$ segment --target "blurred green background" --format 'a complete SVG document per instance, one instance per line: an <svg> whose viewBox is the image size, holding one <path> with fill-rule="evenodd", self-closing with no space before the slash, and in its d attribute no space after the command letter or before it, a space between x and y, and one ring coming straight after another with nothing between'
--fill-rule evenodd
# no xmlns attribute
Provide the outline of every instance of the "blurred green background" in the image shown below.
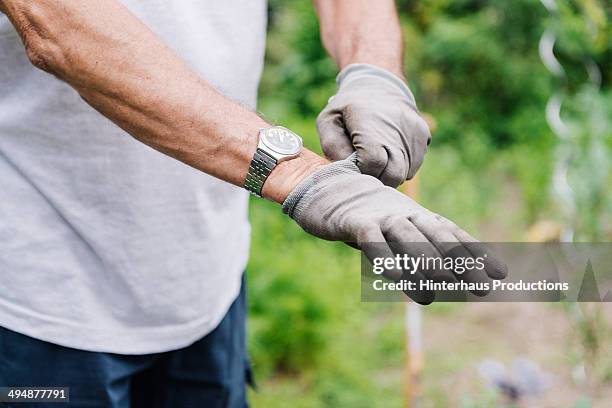
<svg viewBox="0 0 612 408"><path fill-rule="evenodd" d="M403 0L397 2L406 43L405 64L408 81L433 130L433 141L420 174L420 203L456 222L481 240L514 241L557 239L570 229L576 241L609 241L612 236L612 29L612 8L607 0L557 0L557 11L550 14L539 0ZM395 407L404 406L405 357L404 304L366 304L359 301L359 253L341 244L321 241L307 235L280 213L277 205L253 199L250 215L253 227L253 240L248 275L250 312L249 345L260 390L250 394L254 407ZM606 318L611 316L609 306L594 312L586 323L572 318L572 312L560 306L434 304L424 309L425 366L422 381L422 407L492 407L497 397L482 385L473 367L481 358L494 357L505 362L522 352L552 371L567 394L553 406L544 399L540 406L588 407L612 401L612 365L599 364L596 380L579 382L574 372L591 352L607 354L612 344ZM314 120L335 90L336 67L321 47L316 16L311 2L270 0L267 63L260 89L259 110L271 121L289 127L304 137L306 146L320 153ZM555 52L566 73L557 78L546 69L538 55L538 41L547 28L557 36ZM564 97L562 116L570 134L561 141L551 130L544 115L548 99L558 91ZM567 180L574 192L571 199L555 192L553 180L557 166L566 166ZM543 330L542 337L526 342L525 338L507 339L521 332L513 324L534 332ZM495 320L498 313L512 315L510 324ZM597 72L584 66L599 67L600 87L593 83ZM554 341L547 338L547 333L555 333Z"/></svg>

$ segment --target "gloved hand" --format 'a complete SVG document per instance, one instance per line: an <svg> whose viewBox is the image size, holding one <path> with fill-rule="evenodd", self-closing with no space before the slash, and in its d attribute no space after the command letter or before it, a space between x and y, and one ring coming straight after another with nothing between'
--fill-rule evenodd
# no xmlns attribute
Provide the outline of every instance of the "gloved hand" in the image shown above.
<svg viewBox="0 0 612 408"><path fill-rule="evenodd" d="M406 84L398 77L386 70L367 64L352 64L343 69L337 78L338 90L318 117L317 126L323 150L328 159L335 161L344 159L356 151L357 155L357 165L363 173L376 177L386 185L395 187L414 176L421 165L431 138L429 128L418 112L413 95Z"/></svg>
<svg viewBox="0 0 612 408"><path fill-rule="evenodd" d="M393 188L385 186L376 178L361 174L354 161L355 154L348 159L325 165L304 179L288 196L283 204L283 211L293 219L308 233L327 240L342 241L363 250L370 261L377 257L392 257L396 254L407 254L416 258L422 254L428 257L479 257L486 253L485 247L450 221L422 207L408 197ZM485 270L472 270L459 275L445 271L434 271L427 278L436 280L478 282L489 282L490 278L501 279L506 275L506 266L490 255L485 258ZM426 278L421 271L408 276L400 270L391 270L384 275L388 278L396 280L402 278L417 281ZM416 300L421 303L432 303L434 293L421 293ZM473 292L478 296L486 293Z"/></svg>

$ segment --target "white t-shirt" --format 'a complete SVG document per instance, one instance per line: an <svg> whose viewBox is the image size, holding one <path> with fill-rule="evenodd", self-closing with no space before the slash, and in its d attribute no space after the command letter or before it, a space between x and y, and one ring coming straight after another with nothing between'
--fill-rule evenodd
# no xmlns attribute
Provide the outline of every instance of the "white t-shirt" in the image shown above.
<svg viewBox="0 0 612 408"><path fill-rule="evenodd" d="M138 142L86 104L71 87L31 66L18 36L5 16L0 13L0 326L52 343L85 350L130 354L162 352L187 346L215 328L237 295L248 254L250 229L247 218L247 192L193 169ZM126 0L121 1L197 72L227 96L254 109L258 84L263 64L266 24L266 0Z"/></svg>

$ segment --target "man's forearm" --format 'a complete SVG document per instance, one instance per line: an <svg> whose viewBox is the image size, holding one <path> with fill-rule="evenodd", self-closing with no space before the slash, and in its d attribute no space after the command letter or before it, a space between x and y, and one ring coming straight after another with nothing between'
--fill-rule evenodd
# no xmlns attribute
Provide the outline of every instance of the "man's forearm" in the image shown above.
<svg viewBox="0 0 612 408"><path fill-rule="evenodd" d="M200 78L127 9L115 0L75 0L71 2L15 0L0 0L0 8L10 19L21 36L31 61L37 66L71 85L89 104L137 139L158 150L209 174L236 185L242 185L257 144L258 128L270 126L255 113L227 99ZM280 164L267 181L263 191L266 197L281 202L293 187L310 171L323 163L322 159L307 150L300 157Z"/></svg>
<svg viewBox="0 0 612 408"><path fill-rule="evenodd" d="M386 69L403 78L403 41L394 0L313 0L319 17L323 44L340 69L352 63L367 63Z"/></svg>

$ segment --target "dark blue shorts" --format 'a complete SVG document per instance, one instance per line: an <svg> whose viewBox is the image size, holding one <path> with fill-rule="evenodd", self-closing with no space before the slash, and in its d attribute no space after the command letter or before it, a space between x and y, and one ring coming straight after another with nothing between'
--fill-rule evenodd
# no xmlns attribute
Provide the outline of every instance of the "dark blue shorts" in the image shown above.
<svg viewBox="0 0 612 408"><path fill-rule="evenodd" d="M216 329L192 345L183 349L162 353L146 355L123 355L83 351L64 347L31 338L0 327L0 386L69 387L70 404L32 403L13 404L15 408L35 408L68 406L82 408L94 407L115 408L188 408L246 407L246 384L251 382L251 373L246 351L245 338L246 304L244 281L241 292L220 324Z"/></svg>

